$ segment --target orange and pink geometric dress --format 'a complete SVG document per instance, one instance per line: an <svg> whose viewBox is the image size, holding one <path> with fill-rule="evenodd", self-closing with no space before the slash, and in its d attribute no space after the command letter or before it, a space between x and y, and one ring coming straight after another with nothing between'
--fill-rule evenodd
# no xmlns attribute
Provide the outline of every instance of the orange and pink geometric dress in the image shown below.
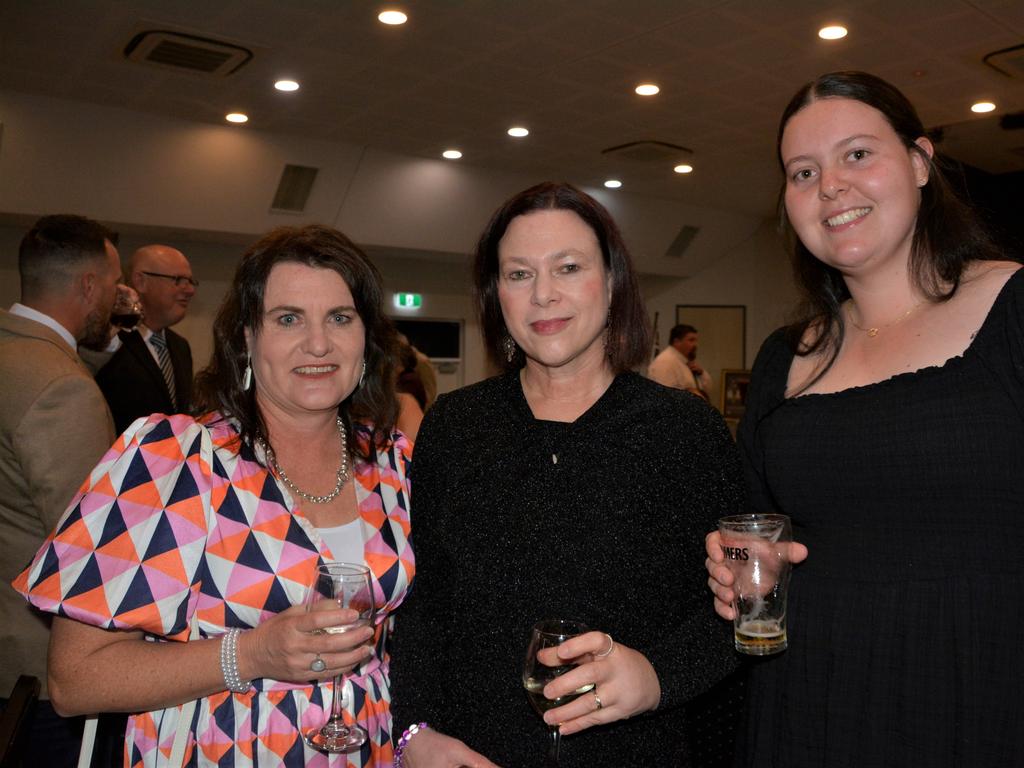
<svg viewBox="0 0 1024 768"><path fill-rule="evenodd" d="M318 564L333 558L315 527L298 510L290 494L257 460L251 446L241 444L231 420L212 414L197 420L187 416L155 416L135 422L104 456L30 566L13 583L39 609L107 629L141 631L153 642L186 642L195 623L202 638L215 638L231 627L251 628L284 609L303 604ZM334 685L256 679L246 693L221 692L198 700L191 723L186 766L382 768L393 760L387 641L391 612L401 603L414 578L414 559L409 539L409 443L397 432L392 446L377 453L376 464L355 459L353 471L366 563L373 573L377 602L375 654L345 678L346 722L358 721L371 737L360 752L329 757L305 747L300 732L327 721ZM134 768L167 764L182 707L132 714L126 732L125 765ZM368 441L368 430L356 425L357 440Z"/></svg>

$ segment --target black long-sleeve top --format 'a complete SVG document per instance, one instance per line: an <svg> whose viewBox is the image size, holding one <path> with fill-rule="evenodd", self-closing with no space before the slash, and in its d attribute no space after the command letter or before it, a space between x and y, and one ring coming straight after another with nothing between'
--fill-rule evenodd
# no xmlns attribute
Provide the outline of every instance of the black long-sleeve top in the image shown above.
<svg viewBox="0 0 1024 768"><path fill-rule="evenodd" d="M534 419L515 373L492 379L439 398L424 420L415 449L412 474L413 535L418 574L412 593L396 617L392 666L394 727L397 735L412 722L427 721L438 730L461 739L505 768L541 764L546 746L546 726L530 706L521 685L522 666L531 626L543 618L576 618L647 656L658 675L663 695L656 711L562 739L562 766L686 765L681 704L712 685L737 665L728 626L714 616L704 568L704 537L720 516L737 512L742 504L739 460L721 417L699 398L628 373L617 376L600 400L572 424Z"/></svg>

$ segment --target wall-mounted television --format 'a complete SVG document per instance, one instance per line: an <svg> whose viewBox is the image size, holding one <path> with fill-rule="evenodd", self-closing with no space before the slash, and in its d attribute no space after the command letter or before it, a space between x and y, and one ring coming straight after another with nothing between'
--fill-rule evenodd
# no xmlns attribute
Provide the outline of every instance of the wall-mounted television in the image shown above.
<svg viewBox="0 0 1024 768"><path fill-rule="evenodd" d="M412 345L432 359L461 359L461 341L462 323L458 321L422 320L392 318L397 329L407 337Z"/></svg>

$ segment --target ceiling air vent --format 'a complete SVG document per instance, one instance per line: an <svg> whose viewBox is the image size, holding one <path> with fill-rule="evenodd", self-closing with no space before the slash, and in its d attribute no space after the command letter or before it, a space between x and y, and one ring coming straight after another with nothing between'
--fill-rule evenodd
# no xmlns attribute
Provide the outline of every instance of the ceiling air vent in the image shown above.
<svg viewBox="0 0 1024 768"><path fill-rule="evenodd" d="M685 251L689 248L693 240L699 231L699 227L688 225L684 225L666 251L665 256L671 258L680 259Z"/></svg>
<svg viewBox="0 0 1024 768"><path fill-rule="evenodd" d="M270 208L272 212L295 213L300 213L304 211L314 182L318 172L318 168L287 164L284 168Z"/></svg>
<svg viewBox="0 0 1024 768"><path fill-rule="evenodd" d="M693 152L688 148L661 141L648 140L627 143L602 150L602 155L621 158L635 162L679 162L692 156Z"/></svg>
<svg viewBox="0 0 1024 768"><path fill-rule="evenodd" d="M137 34L125 48L124 55L131 61L219 76L226 76L235 72L253 58L253 54L249 49L213 39L165 30L149 30Z"/></svg>
<svg viewBox="0 0 1024 768"><path fill-rule="evenodd" d="M982 62L1004 75L1013 78L1024 79L1024 43L990 53L983 57Z"/></svg>

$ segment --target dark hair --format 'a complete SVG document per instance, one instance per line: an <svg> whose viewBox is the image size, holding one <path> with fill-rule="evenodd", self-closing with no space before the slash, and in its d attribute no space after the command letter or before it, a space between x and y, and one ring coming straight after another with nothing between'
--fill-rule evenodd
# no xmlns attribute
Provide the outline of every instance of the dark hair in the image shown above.
<svg viewBox="0 0 1024 768"><path fill-rule="evenodd" d="M339 404L338 411L347 429L349 453L370 461L375 460L375 450L389 445L398 409L393 387L393 353L395 334L392 324L383 311L383 292L380 274L364 253L339 231L323 226L312 225L301 228L283 227L271 231L246 251L236 271L232 285L218 312L213 328L214 350L209 365L196 377L195 413L218 411L239 420L242 441L250 444L256 436L266 438L266 428L256 403L255 386L246 392L241 385L242 375L248 361L244 330L258 335L262 327L266 284L273 267L282 263L295 263L333 271L342 277L352 293L356 310L364 324L366 372L362 383L348 399ZM353 421L359 421L371 430L371 439L363 446L356 439Z"/></svg>
<svg viewBox="0 0 1024 768"><path fill-rule="evenodd" d="M42 216L25 235L19 246L18 263L22 299L31 298L42 292L65 286L76 271L107 257L105 240L116 246L118 235L98 222L82 216L67 214Z"/></svg>
<svg viewBox="0 0 1024 768"><path fill-rule="evenodd" d="M668 343L670 344L677 340L682 338L691 333L698 333L697 329L691 325L685 324L678 324L670 329Z"/></svg>
<svg viewBox="0 0 1024 768"><path fill-rule="evenodd" d="M946 301L956 292L966 265L971 261L998 258L995 248L974 212L955 193L948 180L949 163L937 155L932 158L915 142L927 133L913 106L902 92L877 76L857 71L843 71L826 74L803 86L793 97L782 114L777 134L777 156L785 177L781 146L784 133L791 118L805 107L820 99L837 98L858 101L880 111L908 150L918 153L929 166L928 181L922 189L912 242L909 269L916 287L932 301ZM840 306L851 295L840 272L817 259L798 238L789 221L785 208L786 181L784 177L778 205L780 222L791 247L795 279L803 295L798 321L789 328L789 341L796 354L806 355L822 350L830 357L818 376L828 370L838 354L845 328ZM805 332L812 326L816 328L815 337L808 343L801 342Z"/></svg>
<svg viewBox="0 0 1024 768"><path fill-rule="evenodd" d="M517 370L525 365L525 355L517 346L512 361L508 361L502 345L508 334L498 298L499 263L498 246L512 220L522 215L544 210L565 210L577 214L593 231L601 248L604 265L611 279L611 295L607 341L607 351L612 369L617 373L637 367L647 361L651 346L651 328L629 253L617 226L605 208L591 196L566 183L545 182L517 194L502 205L493 216L479 239L474 259L474 287L478 314L488 354L496 365L503 370Z"/></svg>

